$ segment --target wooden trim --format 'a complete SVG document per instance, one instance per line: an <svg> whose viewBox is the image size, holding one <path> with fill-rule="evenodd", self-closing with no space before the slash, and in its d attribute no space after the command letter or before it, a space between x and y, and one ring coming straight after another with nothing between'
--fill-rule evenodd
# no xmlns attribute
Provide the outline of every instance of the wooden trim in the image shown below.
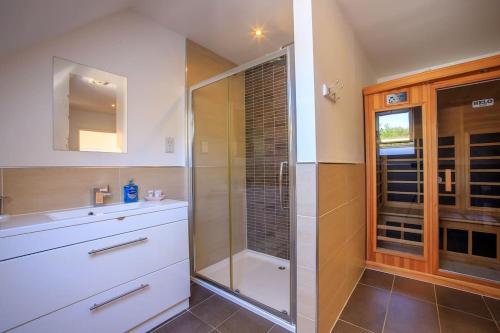
<svg viewBox="0 0 500 333"><path fill-rule="evenodd" d="M378 270L383 272L421 281L465 291L479 294L496 298L500 298L500 288L494 284L486 285L475 283L475 281L465 281L456 279L454 274L446 274L444 271L442 276L421 272L383 264L381 263L370 261L366 261L366 268Z"/></svg>
<svg viewBox="0 0 500 333"><path fill-rule="evenodd" d="M363 89L363 94L366 95L374 94L387 91L388 90L399 89L413 85L421 84L426 82L430 83L435 81L475 72L491 69L496 67L500 67L500 55L496 55L494 56L488 57L472 61L441 68L426 71L401 78L381 83L367 87Z"/></svg>

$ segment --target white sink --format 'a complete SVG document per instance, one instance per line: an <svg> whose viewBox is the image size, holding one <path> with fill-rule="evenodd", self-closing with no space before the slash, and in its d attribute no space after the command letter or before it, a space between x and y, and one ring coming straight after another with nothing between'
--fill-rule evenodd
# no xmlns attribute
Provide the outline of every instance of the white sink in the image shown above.
<svg viewBox="0 0 500 333"><path fill-rule="evenodd" d="M96 216L130 210L140 208L142 204L140 201L136 203L120 204L106 206L77 209L47 213L46 215L53 220L62 220L78 218L89 216Z"/></svg>

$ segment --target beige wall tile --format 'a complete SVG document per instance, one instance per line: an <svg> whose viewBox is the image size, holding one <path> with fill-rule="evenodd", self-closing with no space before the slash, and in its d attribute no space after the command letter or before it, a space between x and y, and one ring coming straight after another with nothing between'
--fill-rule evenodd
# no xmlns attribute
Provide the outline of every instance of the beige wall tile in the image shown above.
<svg viewBox="0 0 500 333"><path fill-rule="evenodd" d="M130 167L128 168L120 168L119 171L120 193L120 200L123 200L123 186L127 184L130 179L134 179L134 181L139 187L139 198L143 199L148 190L162 189L168 199L183 200L187 200L187 169L184 167Z"/></svg>
<svg viewBox="0 0 500 333"><path fill-rule="evenodd" d="M338 207L364 192L364 184L365 180L364 165L352 164L330 164L320 163L318 166L318 178L321 185L318 188L318 208L320 216Z"/></svg>
<svg viewBox="0 0 500 333"><path fill-rule="evenodd" d="M123 187L132 177L139 186L140 199L142 198L147 190L158 188L163 190L170 199L187 200L187 182L186 167L116 168L77 168L55 167L52 168L24 168L4 169L4 193L10 198L5 201L5 212L12 215L52 210L67 209L92 205L91 192L94 187L109 185L112 196L106 199L106 204L122 202L123 198Z"/></svg>
<svg viewBox="0 0 500 333"><path fill-rule="evenodd" d="M316 270L316 261L317 257L316 250L316 218L310 217L298 216L297 219L297 265L313 270Z"/></svg>
<svg viewBox="0 0 500 333"><path fill-rule="evenodd" d="M313 320L300 315L298 315L297 318L297 333L315 333L316 331L316 322Z"/></svg>
<svg viewBox="0 0 500 333"><path fill-rule="evenodd" d="M306 164L297 164L296 168L296 172L297 214L302 216L317 217L317 200L316 196L317 190L316 184L317 182L316 175L316 165L312 163Z"/></svg>
<svg viewBox="0 0 500 333"><path fill-rule="evenodd" d="M5 210L7 214L21 214L42 211L64 209L92 205L91 192L94 187L109 185L112 194L111 198L106 198L107 204L121 201L118 174L118 168L61 168L24 168L4 169L4 194L9 197L5 204Z"/></svg>
<svg viewBox="0 0 500 333"><path fill-rule="evenodd" d="M348 216L350 208L349 204L346 204L334 210L319 218L318 230L319 230L318 234L319 250L320 256L318 259L319 266L320 268L333 256L340 250L349 235L350 230L348 230L351 221L348 221Z"/></svg>
<svg viewBox="0 0 500 333"><path fill-rule="evenodd" d="M352 164L318 164L318 209L320 213L318 228L318 332L330 332L343 307L363 270L365 263L365 205L364 166Z"/></svg>
<svg viewBox="0 0 500 333"><path fill-rule="evenodd" d="M297 312L298 314L311 319L316 319L316 272L317 271L298 266L297 271Z"/></svg>

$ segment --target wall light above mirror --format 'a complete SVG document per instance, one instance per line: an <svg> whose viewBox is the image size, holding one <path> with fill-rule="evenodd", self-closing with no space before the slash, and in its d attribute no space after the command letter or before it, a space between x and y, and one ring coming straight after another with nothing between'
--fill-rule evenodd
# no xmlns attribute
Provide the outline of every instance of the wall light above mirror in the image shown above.
<svg viewBox="0 0 500 333"><path fill-rule="evenodd" d="M122 153L127 152L127 112L126 108L127 84L127 79L121 76L72 62L58 57L53 57L53 126L54 130L53 141L54 150L105 152Z"/></svg>

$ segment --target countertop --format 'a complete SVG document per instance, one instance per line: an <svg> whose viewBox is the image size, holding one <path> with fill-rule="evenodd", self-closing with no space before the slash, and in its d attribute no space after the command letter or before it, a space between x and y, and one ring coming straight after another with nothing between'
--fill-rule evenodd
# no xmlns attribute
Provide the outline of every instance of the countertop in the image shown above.
<svg viewBox="0 0 500 333"><path fill-rule="evenodd" d="M184 201L166 199L161 201L143 201L133 204L116 204L97 207L80 207L72 209L64 210L41 212L18 215L6 215L0 216L0 238L13 236L26 233L37 232L57 228L89 223L104 220L115 219L119 217L135 215L183 207L187 207L188 203ZM60 219L54 219L50 217L50 214L76 211L80 210L97 211L110 209L114 208L120 209L107 213L99 213L95 215L90 215Z"/></svg>

